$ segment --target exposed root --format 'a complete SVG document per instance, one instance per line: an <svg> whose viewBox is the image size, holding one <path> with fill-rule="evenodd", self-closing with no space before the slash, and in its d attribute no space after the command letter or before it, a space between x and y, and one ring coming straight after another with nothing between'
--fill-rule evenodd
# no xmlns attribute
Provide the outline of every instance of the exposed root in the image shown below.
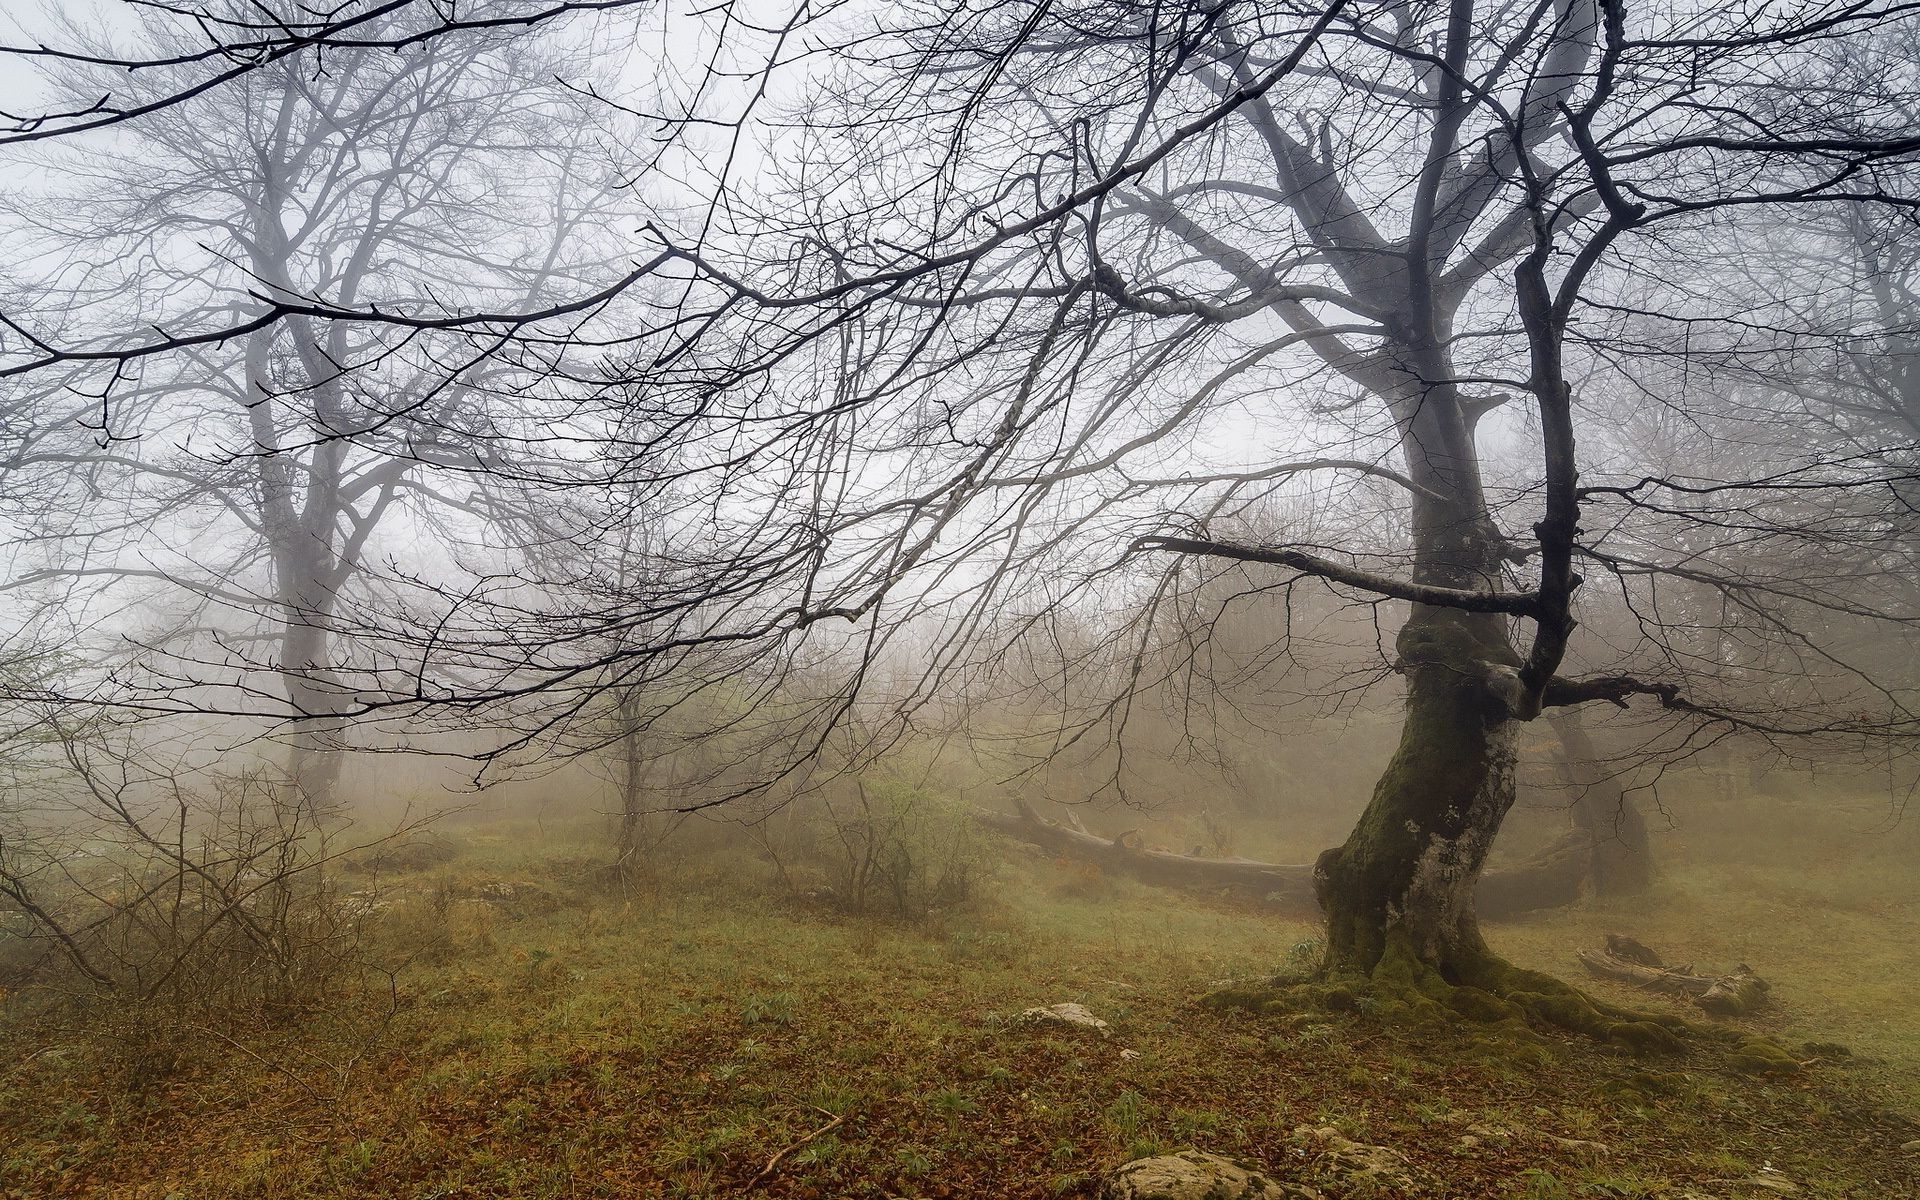
<svg viewBox="0 0 1920 1200"><path fill-rule="evenodd" d="M1794 1071L1801 1064L1792 1054L1768 1039L1671 1015L1624 1008L1587 994L1550 975L1517 967L1490 953L1477 954L1446 975L1417 956L1404 938L1390 936L1380 961L1366 973L1322 969L1312 977L1291 980L1280 978L1253 985L1239 983L1207 995L1205 1004L1271 1015L1302 1013L1345 1013L1409 1027L1443 1028L1471 1021L1517 1033L1545 1029L1569 1032L1640 1055L1679 1054L1691 1048L1719 1048L1732 1068L1753 1073Z"/></svg>

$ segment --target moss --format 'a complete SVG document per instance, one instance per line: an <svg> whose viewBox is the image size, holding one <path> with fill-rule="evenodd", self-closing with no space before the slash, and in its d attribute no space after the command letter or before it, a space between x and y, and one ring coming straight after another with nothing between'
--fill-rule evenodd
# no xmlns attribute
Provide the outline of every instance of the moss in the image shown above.
<svg viewBox="0 0 1920 1200"><path fill-rule="evenodd" d="M1455 1011L1471 1020L1489 1024L1520 1019L1523 1015L1522 1010L1514 1004L1482 988L1470 985L1455 987L1446 1002Z"/></svg>
<svg viewBox="0 0 1920 1200"><path fill-rule="evenodd" d="M1354 989L1341 985L1326 985L1308 984L1296 989L1296 994L1303 1005L1323 1012L1353 1012L1359 1007L1359 995Z"/></svg>
<svg viewBox="0 0 1920 1200"><path fill-rule="evenodd" d="M1684 1051L1685 1043L1674 1032L1660 1024L1644 1020L1614 1022L1608 1029L1607 1040L1626 1047L1639 1054L1677 1054Z"/></svg>
<svg viewBox="0 0 1920 1200"><path fill-rule="evenodd" d="M1219 1010L1239 1009L1255 1013L1268 1011L1268 1006L1275 1002L1275 992L1269 988L1255 988L1240 986L1219 988L1202 996L1199 1002L1202 1006Z"/></svg>
<svg viewBox="0 0 1920 1200"><path fill-rule="evenodd" d="M1749 1036L1740 1039L1728 1057L1728 1063L1733 1069L1750 1074L1792 1073L1799 1070L1800 1062L1776 1043L1764 1038Z"/></svg>
<svg viewBox="0 0 1920 1200"><path fill-rule="evenodd" d="M1508 994L1508 999L1533 1019L1555 1027L1605 1040L1610 1023L1584 998L1570 994L1519 991Z"/></svg>
<svg viewBox="0 0 1920 1200"><path fill-rule="evenodd" d="M1681 1094L1686 1090L1680 1077L1665 1073L1636 1070L1619 1079L1608 1082L1602 1089L1629 1099L1649 1100L1673 1097Z"/></svg>
<svg viewBox="0 0 1920 1200"><path fill-rule="evenodd" d="M1421 949L1475 938L1471 923L1462 926L1457 917L1494 829L1511 803L1511 732L1506 711L1482 682L1478 663L1500 659L1496 625L1461 616L1427 614L1403 627L1398 647L1410 684L1398 745L1374 787L1372 797L1345 844L1323 856L1317 865L1320 902L1329 916L1328 961L1368 975L1407 948L1396 943L1401 923L1410 926ZM1402 980L1438 1001L1426 981L1413 977ZM1446 874L1438 875L1428 856L1443 854Z"/></svg>
<svg viewBox="0 0 1920 1200"><path fill-rule="evenodd" d="M1239 986L1219 989L1202 996L1200 1002L1203 1006L1219 1010L1242 1010L1267 1017L1298 1017L1304 1014L1359 1011L1362 1007L1362 991L1342 984L1303 983L1256 987Z"/></svg>

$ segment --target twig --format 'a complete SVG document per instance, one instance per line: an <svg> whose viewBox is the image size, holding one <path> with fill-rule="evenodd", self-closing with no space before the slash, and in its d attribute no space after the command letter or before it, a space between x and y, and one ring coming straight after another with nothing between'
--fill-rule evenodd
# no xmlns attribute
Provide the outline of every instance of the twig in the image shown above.
<svg viewBox="0 0 1920 1200"><path fill-rule="evenodd" d="M771 1175L788 1155L842 1125L847 1117L843 1114L834 1118L830 1122L806 1134L801 1138L777 1151L769 1160L764 1168L746 1184L743 1190L749 1192L756 1188Z"/></svg>
<svg viewBox="0 0 1920 1200"><path fill-rule="evenodd" d="M238 1041L216 1029L192 1024L183 1024L185 1028L214 1037L259 1063L287 1077L303 1090L313 1099L324 1103L327 1099L296 1072L282 1064L262 1056Z"/></svg>

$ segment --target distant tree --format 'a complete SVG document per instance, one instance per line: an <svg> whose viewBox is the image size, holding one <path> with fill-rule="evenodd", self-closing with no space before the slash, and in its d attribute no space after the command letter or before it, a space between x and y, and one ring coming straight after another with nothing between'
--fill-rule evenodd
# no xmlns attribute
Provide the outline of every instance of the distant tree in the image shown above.
<svg viewBox="0 0 1920 1200"><path fill-rule="evenodd" d="M332 804L346 709L355 699L339 634L344 608L366 600L381 554L422 536L456 548L492 524L531 534L495 435L520 426L511 385L484 345L440 346L376 325L321 321L303 313L260 324L274 304L392 305L445 295L531 305L604 268L607 223L626 207L609 156L607 110L556 82L556 73L588 81L597 67L586 51L480 29L405 48L292 49L215 89L195 92L197 38L148 13L134 36L139 53L168 62L140 74L126 103L183 97L115 123L112 139L28 156L40 175L7 198L7 220L28 252L13 268L36 303L15 331L58 329L61 336L237 319L248 329L139 371L111 400L62 392L67 376L53 371L16 384L12 402L37 414L7 469L37 478L56 503L28 504L44 566L17 574L11 585L119 581L121 599L144 593L175 613L174 655L216 658L197 674L271 671L288 712L304 717L291 737L289 773L314 811ZM119 87L111 44L99 42L92 61L56 61L45 73L58 103L76 104ZM360 22L357 36L397 38L409 31L397 16ZM208 9L240 21L258 10L232 3ZM433 571L434 555L407 555L406 571Z"/></svg>

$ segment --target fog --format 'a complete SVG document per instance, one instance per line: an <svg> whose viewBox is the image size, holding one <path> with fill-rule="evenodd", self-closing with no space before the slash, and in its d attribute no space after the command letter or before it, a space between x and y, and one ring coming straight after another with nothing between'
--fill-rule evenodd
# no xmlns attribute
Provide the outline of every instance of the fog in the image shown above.
<svg viewBox="0 0 1920 1200"><path fill-rule="evenodd" d="M1920 682L1920 19L1907 4L1291 3L678 4L673 0L44 1L0 18L0 1101L5 1195L1250 1196L1900 1195L1920 1187L1920 1033L1911 1016Z"/></svg>

